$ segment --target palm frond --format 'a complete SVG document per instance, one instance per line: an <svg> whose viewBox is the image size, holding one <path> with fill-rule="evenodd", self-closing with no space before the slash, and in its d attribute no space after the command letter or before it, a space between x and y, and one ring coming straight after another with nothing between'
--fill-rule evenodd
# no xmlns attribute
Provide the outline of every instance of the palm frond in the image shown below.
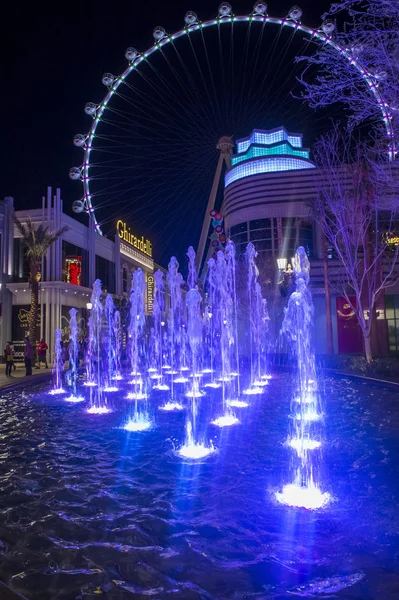
<svg viewBox="0 0 399 600"><path fill-rule="evenodd" d="M14 219L15 224L23 239L26 249L26 255L33 261L39 262L53 243L69 229L66 225L55 232L49 232L48 226L44 227L42 223L36 228L30 218L27 219L26 224L21 222L16 216Z"/></svg>

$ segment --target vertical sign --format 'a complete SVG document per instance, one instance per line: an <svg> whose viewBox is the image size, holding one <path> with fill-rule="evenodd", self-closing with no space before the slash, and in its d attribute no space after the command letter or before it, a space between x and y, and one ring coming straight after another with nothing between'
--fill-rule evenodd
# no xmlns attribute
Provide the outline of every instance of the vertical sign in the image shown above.
<svg viewBox="0 0 399 600"><path fill-rule="evenodd" d="M153 275L147 275L147 314L152 314L153 310L154 288L154 279Z"/></svg>

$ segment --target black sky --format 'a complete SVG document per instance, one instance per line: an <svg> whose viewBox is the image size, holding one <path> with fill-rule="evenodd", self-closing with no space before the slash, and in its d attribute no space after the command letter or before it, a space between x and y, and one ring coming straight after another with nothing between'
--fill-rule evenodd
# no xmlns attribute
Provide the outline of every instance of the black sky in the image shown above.
<svg viewBox="0 0 399 600"><path fill-rule="evenodd" d="M89 0L71 1L58 3L8 3L8 20L4 21L2 30L4 78L3 85L5 104L2 113L2 136L3 158L1 162L0 192L2 196L14 196L16 208L37 207L48 185L61 188L67 212L72 201L82 195L68 176L68 169L76 164L76 150L72 144L73 134L88 131L87 118L83 110L85 103L102 97L105 91L100 79L105 71L119 73L126 63L124 56L126 47L132 45L143 51L151 45L153 27L160 24L168 31L175 31L182 27L185 12L190 9L195 10L203 21L217 15L219 0L130 1L110 0L106 2ZM320 25L320 16L330 3L324 0L304 0L299 3L304 11L303 22L313 26ZM293 2L275 0L268 3L270 14L284 16ZM253 2L240 0L232 3L235 14L251 13Z"/></svg>

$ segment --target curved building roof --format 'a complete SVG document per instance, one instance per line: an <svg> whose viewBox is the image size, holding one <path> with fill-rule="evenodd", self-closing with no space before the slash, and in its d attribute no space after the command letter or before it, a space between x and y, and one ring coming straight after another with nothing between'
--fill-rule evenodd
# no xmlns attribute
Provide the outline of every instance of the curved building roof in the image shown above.
<svg viewBox="0 0 399 600"><path fill-rule="evenodd" d="M314 163L309 158L310 150L302 147L302 134L290 133L283 127L271 130L254 130L249 137L237 140L237 154L232 156L232 166L227 172L225 178L225 189L234 182L247 177L264 173L272 173L316 168Z"/></svg>

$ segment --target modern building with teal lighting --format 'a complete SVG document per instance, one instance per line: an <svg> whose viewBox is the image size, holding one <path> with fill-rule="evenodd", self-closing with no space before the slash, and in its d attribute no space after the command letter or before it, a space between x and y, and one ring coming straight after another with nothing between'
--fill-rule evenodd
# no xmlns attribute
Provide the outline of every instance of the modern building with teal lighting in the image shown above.
<svg viewBox="0 0 399 600"><path fill-rule="evenodd" d="M242 256L249 242L253 242L258 253L258 263L262 282L262 268L269 270L271 265L277 270L277 258L285 258L288 265L298 246L304 246L311 263L311 284L315 310L317 351L322 354L327 352L325 281L323 267L323 246L322 233L309 207L317 194L318 181L323 175L312 160L310 148L303 147L303 134L289 132L282 126L271 130L256 129L247 137L236 141L236 154L232 154L231 167L225 174L224 200L222 209L226 234L236 245L237 255ZM331 293L332 333L334 353L362 353L362 340L357 322L343 298L336 295L332 284ZM399 286L394 286L381 300L378 310L378 328L381 339L381 347L386 352L399 353ZM341 266L331 250L327 252L328 278L333 285L335 279L340 277ZM350 185L350 179L343 169L342 174L342 185Z"/></svg>
<svg viewBox="0 0 399 600"><path fill-rule="evenodd" d="M309 160L310 150L302 147L302 134L290 133L283 127L268 131L254 130L249 137L237 141L237 154L232 156L232 167L226 175L225 184L226 188L234 182L252 175L308 169L314 169L315 165Z"/></svg>

